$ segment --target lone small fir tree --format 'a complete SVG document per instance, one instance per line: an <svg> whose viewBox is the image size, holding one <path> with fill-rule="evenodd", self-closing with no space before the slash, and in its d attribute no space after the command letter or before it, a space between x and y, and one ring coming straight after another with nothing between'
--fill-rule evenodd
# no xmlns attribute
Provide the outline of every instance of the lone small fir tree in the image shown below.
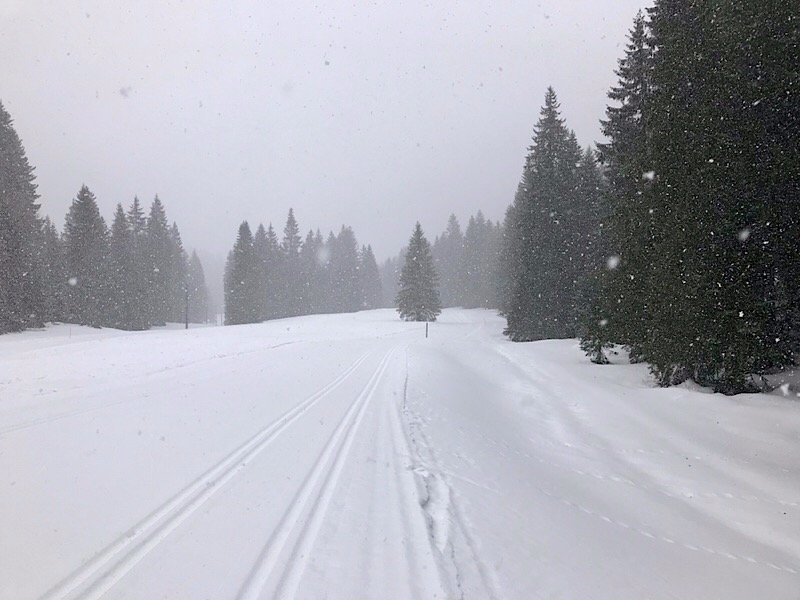
<svg viewBox="0 0 800 600"><path fill-rule="evenodd" d="M441 313L441 303L438 291L438 276L434 267L430 245L423 233L418 222L410 240L399 282L399 290L396 301L398 314L404 321L435 321L437 316Z"/></svg>

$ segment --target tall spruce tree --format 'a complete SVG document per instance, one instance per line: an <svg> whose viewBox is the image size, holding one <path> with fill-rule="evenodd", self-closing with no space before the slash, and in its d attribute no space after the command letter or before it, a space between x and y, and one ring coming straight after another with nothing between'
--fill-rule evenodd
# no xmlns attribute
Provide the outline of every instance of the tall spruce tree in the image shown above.
<svg viewBox="0 0 800 600"><path fill-rule="evenodd" d="M726 217L716 232L724 240L734 240L724 248L728 261L726 276L740 285L729 284L731 299L727 308L732 317L730 324L751 332L735 335L735 347L727 350L726 361L742 365L733 368L760 374L773 368L794 363L794 356L800 349L800 236L800 160L797 150L797 133L800 129L800 97L794 92L800 85L800 31L796 6L726 0L709 16L717 62L714 81L716 94L712 124L722 151L714 154L716 206L725 206Z"/></svg>
<svg viewBox="0 0 800 600"><path fill-rule="evenodd" d="M108 254L108 237L106 224L101 215L94 194L83 184L66 215L64 237L65 255L70 287L67 298L67 316L70 322L95 327L106 325L109 296L107 281L106 262Z"/></svg>
<svg viewBox="0 0 800 600"><path fill-rule="evenodd" d="M128 280L127 291L130 305L138 307L134 314L136 322L131 322L131 329L138 330L150 329L151 323L151 316L152 296L149 284L150 265L147 232L147 219L138 197L134 198L126 214L131 238L131 256L130 271L127 276Z"/></svg>
<svg viewBox="0 0 800 600"><path fill-rule="evenodd" d="M658 278L653 277L649 286L655 303L647 321L647 338L641 342L641 351L660 383L666 385L680 382L693 375L692 371L706 361L704 336L719 328L722 312L708 311L707 294L718 295L719 291L703 289L715 279L714 274L701 272L701 265L708 255L704 246L716 245L711 236L712 208L708 194L714 168L708 162L714 135L707 111L710 107L714 74L702 72L710 64L702 57L713 50L697 5L692 1L657 3L651 25L655 48L652 77L654 91L646 116L656 179L650 195L654 205L653 251L659 258Z"/></svg>
<svg viewBox="0 0 800 600"><path fill-rule="evenodd" d="M598 157L603 167L607 184L603 193L606 208L601 251L611 267L596 273L591 284L592 296L582 314L581 333L587 352L595 362L605 362L603 351L612 341L628 346L633 361L641 359L642 345L648 334L647 321L657 299L651 295L652 285L658 278L658 257L654 249L655 206L651 191L655 177L654 165L648 137L647 122L652 95L653 46L647 21L641 11L636 17L629 35L624 57L620 59L616 73L619 79L608 95L613 104L606 108L606 120L601 121L602 130L609 142L598 144Z"/></svg>
<svg viewBox="0 0 800 600"><path fill-rule="evenodd" d="M605 227L608 216L608 209L605 196L603 195L604 183L596 161L595 155L591 148L586 148L581 158L578 169L580 189L579 194L584 200L586 208L586 218L578 222L578 226L575 231L575 246L577 251L574 258L580 266L584 274L578 283L577 299L578 334L581 338L581 346L594 363L603 364L608 362L605 351L612 346L608 330L609 317L608 312L610 303L606 293L607 278L618 267L619 257L609 252Z"/></svg>
<svg viewBox="0 0 800 600"><path fill-rule="evenodd" d="M782 362L787 362L800 353L800 246L797 242L800 238L800 154L797 149L800 126L800 84L800 31L797 7L791 3L770 4L729 0L725 4L732 16L721 27L729 78L740 83L739 98L736 114L740 129L740 157L749 168L742 170L755 179L749 179L749 191L752 198L766 193L765 208L761 215L763 237L761 250L771 248L774 309L765 337L774 341ZM754 247L759 242L756 237L747 239Z"/></svg>
<svg viewBox="0 0 800 600"><path fill-rule="evenodd" d="M574 242L575 249L574 260L578 269L584 274L594 274L609 258L606 246L605 224L608 218L608 206L604 196L605 183L597 161L596 153L588 146L583 151L577 167L578 183L577 196L580 203L580 212L573 233L575 237Z"/></svg>
<svg viewBox="0 0 800 600"><path fill-rule="evenodd" d="M399 315L404 321L434 321L441 312L441 302L438 292L438 277L433 263L433 259L429 242L425 237L419 222L417 222L409 243L399 280L399 289L396 302Z"/></svg>
<svg viewBox="0 0 800 600"><path fill-rule="evenodd" d="M135 236L145 236L147 229L147 218L138 197L135 196L128 210L127 215L131 232Z"/></svg>
<svg viewBox="0 0 800 600"><path fill-rule="evenodd" d="M798 31L793 10L731 0L707 6L692 0L658 0L649 12L650 22L638 15L618 72L620 83L609 95L619 106L609 107L603 126L610 143L600 146L608 180L609 216L606 229L607 253L616 254L619 266L601 278L600 312L608 316L606 334L584 336L588 354L597 353L597 344L611 340L629 345L633 356L648 361L659 384L671 385L689 378L726 394L755 389L753 377L790 362L798 344L793 335L798 322L791 298L797 289L797 213L800 161L791 149L800 116L800 100L786 90L797 84Z"/></svg>
<svg viewBox="0 0 800 600"><path fill-rule="evenodd" d="M740 41L730 32L742 24L743 4L725 2L711 10L693 1L662 0L651 11L651 26L655 49L652 74L654 92L647 116L656 180L652 191L656 216L654 244L661 266L651 288L657 303L648 321L648 337L642 345L642 352L660 383L668 385L689 377L716 390L730 393L751 389L750 375L789 361L790 352L776 331L780 331L774 265L770 240L774 206L748 175L760 166L752 147L760 128L753 126L753 114L742 101L748 86L739 82L742 44L759 46L759 41ZM771 191L792 178L771 165L772 181L763 181ZM744 244L739 237L741 231L750 232ZM757 39L769 39L753 31Z"/></svg>
<svg viewBox="0 0 800 600"><path fill-rule="evenodd" d="M302 280L300 254L302 243L302 239L299 233L299 226L292 209L290 208L284 229L284 235L281 246L283 257L282 262L283 272L282 276L284 295L283 302L284 316L295 316L303 313L305 302L304 295L304 286Z"/></svg>
<svg viewBox="0 0 800 600"><path fill-rule="evenodd" d="M0 102L0 334L43 325L45 316L45 300L42 287L42 273L40 267L41 235L34 170L28 161L22 143L15 130L10 115Z"/></svg>
<svg viewBox="0 0 800 600"><path fill-rule="evenodd" d="M172 315L173 299L172 289L173 279L173 244L164 206L157 194L151 205L146 227L145 244L145 275L147 279L149 302L149 315L151 325L164 326Z"/></svg>
<svg viewBox="0 0 800 600"><path fill-rule="evenodd" d="M236 242L228 257L225 274L225 325L232 325L259 322L261 318L260 311L260 296L262 292L258 285L259 279L258 275L259 265L253 246L253 237L248 224L245 220L240 226Z"/></svg>
<svg viewBox="0 0 800 600"><path fill-rule="evenodd" d="M133 234L127 217L121 204L118 204L113 218L110 235L109 248L106 272L106 283L108 287L108 326L127 330L146 329L146 324L141 317L146 307L137 303L135 295L132 291L134 287L133 275L135 274L135 256Z"/></svg>
<svg viewBox="0 0 800 600"><path fill-rule="evenodd" d="M573 133L567 129L560 115L556 92L548 88L525 167L514 213L515 220L508 224L514 227L508 234L516 239L514 258L511 298L505 304L507 323L506 333L514 342L550 338L573 337L576 332L578 285L585 275L578 257L580 250L576 245L576 230L585 216L585 198L580 197L580 187L577 169L580 162L581 152Z"/></svg>

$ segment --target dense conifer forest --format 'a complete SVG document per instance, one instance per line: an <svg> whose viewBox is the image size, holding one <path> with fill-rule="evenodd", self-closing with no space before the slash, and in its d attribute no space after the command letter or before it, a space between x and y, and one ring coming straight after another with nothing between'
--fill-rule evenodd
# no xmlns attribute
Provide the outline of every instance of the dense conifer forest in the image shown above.
<svg viewBox="0 0 800 600"><path fill-rule="evenodd" d="M381 307L382 303L381 281L377 263L370 245L359 245L352 228L343 225L336 236L331 231L325 239L319 230L310 230L301 240L299 224L290 208L280 240L271 223L267 228L260 223L254 235L247 221L240 225L235 243L227 258L225 273L225 324L253 323L272 319L310 314L351 312Z"/></svg>
<svg viewBox="0 0 800 600"><path fill-rule="evenodd" d="M624 57L620 60L603 127L607 140L594 151L581 151L561 115L555 92L548 89L516 197L506 215L499 273L500 308L508 322L506 333L514 341L580 336L584 350L596 363L604 363L611 344L625 345L633 360L648 362L659 385L673 385L691 379L718 392L733 393L764 388L763 375L795 363L800 329L800 155L796 149L800 122L800 59L797 11L788 5L733 2L704 3L662 0L633 23Z"/></svg>
<svg viewBox="0 0 800 600"><path fill-rule="evenodd" d="M60 233L50 219L40 217L34 170L28 161L21 141L5 108L0 103L0 334L41 326L48 322L66 322L97 327L142 330L172 322L204 323L212 319L203 268L195 251L190 255L185 251L177 225L169 223L164 205L156 195L147 212L135 197L127 210L119 203L109 226L100 213L95 195L85 184L77 192L66 215L64 229Z"/></svg>

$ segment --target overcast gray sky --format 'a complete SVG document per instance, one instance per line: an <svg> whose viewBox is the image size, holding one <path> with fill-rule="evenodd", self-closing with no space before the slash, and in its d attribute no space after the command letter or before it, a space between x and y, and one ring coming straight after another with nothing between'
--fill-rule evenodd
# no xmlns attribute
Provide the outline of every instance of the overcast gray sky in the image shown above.
<svg viewBox="0 0 800 600"><path fill-rule="evenodd" d="M272 222L281 230L289 207L294 207L302 228L338 229L343 223L353 225L360 242L372 244L380 261L399 250L418 219L431 238L443 229L451 211L464 220L480 208L491 219L500 219L512 198L547 85L555 86L565 117L583 145L596 142L614 70L635 13L650 3L643 0L588 0L433 2L282 1L46 0L4 0L0 4L0 98L10 112L37 173L43 211L61 225L67 207L83 182L93 190L108 220L117 201L127 206L136 194L148 205L157 192L166 204L169 219L177 221L188 249L195 247L223 259L242 220Z"/></svg>

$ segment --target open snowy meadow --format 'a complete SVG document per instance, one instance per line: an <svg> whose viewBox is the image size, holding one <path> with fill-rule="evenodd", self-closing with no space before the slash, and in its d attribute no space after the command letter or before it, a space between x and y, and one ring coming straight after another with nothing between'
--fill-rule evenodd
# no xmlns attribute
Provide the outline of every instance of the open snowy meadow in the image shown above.
<svg viewBox="0 0 800 600"><path fill-rule="evenodd" d="M0 598L231 599L512 599L555 598L798 599L800 590L800 402L775 395L723 396L686 388L655 389L644 365L630 365L619 355L610 366L592 366L572 339L514 345L500 335L505 322L490 311L447 309L425 339L425 324L400 322L391 310L285 319L262 324L132 333L62 325L0 337Z"/></svg>

